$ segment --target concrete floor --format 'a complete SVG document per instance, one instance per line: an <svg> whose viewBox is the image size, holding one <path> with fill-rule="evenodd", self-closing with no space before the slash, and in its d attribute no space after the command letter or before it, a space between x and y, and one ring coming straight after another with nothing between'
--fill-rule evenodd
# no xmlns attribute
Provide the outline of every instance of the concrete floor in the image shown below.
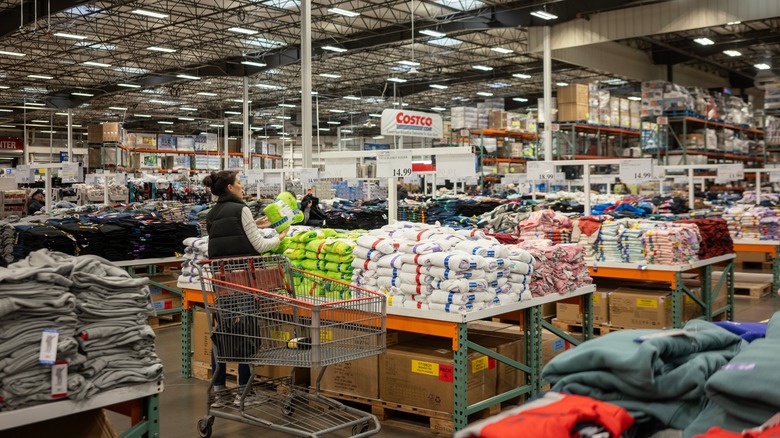
<svg viewBox="0 0 780 438"><path fill-rule="evenodd" d="M165 390L161 397L160 409L161 415L162 438L186 438L197 437L196 421L205 414L205 394L208 384L194 379L181 379L181 367L180 326L158 330L157 350L165 366ZM760 321L771 317L775 312L780 311L780 299L766 297L759 300L736 298L736 321ZM217 419L213 429L213 438L225 437L236 438L262 436L266 438L281 437L288 436L235 422ZM377 437L428 437L433 435L420 430L403 428L393 425L385 424ZM130 425L126 417L111 414L111 420L119 431L126 430Z"/></svg>

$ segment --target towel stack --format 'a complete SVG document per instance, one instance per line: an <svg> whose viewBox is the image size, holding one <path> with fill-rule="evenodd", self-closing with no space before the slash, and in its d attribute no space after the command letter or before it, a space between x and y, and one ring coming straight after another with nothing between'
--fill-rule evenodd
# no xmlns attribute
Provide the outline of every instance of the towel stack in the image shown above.
<svg viewBox="0 0 780 438"><path fill-rule="evenodd" d="M734 239L739 239L772 240L777 239L780 235L776 234L772 235L775 227L767 220L768 229L767 233L762 233L762 221L772 217L777 216L777 212L769 208L754 206L737 206L726 209L722 217L728 224L730 233Z"/></svg>
<svg viewBox="0 0 780 438"><path fill-rule="evenodd" d="M733 241L730 235L727 223L723 219L717 218L711 218L709 219L697 219L676 221L676 223L689 223L694 224L698 227L701 238L700 242L699 259L705 259L734 253Z"/></svg>
<svg viewBox="0 0 780 438"><path fill-rule="evenodd" d="M196 289L200 288L200 270L197 266L201 260L208 260L208 236L197 238L193 237L183 240L185 246L184 255L185 260L182 264L182 272L178 279L178 286L184 288Z"/></svg>
<svg viewBox="0 0 780 438"><path fill-rule="evenodd" d="M604 221L601 226L597 242L596 260L603 262L623 262L621 236L627 226L625 220L618 220L616 221Z"/></svg>
<svg viewBox="0 0 780 438"><path fill-rule="evenodd" d="M572 243L581 244L584 248L584 256L587 261L592 261L595 259L600 227L603 219L599 216L588 216L572 221L572 234L571 239Z"/></svg>
<svg viewBox="0 0 780 438"><path fill-rule="evenodd" d="M692 224L665 224L653 230L647 231L644 236L645 249L646 253L646 262L653 264L664 264L671 265L691 263L698 260L699 244L701 238L697 226Z"/></svg>
<svg viewBox="0 0 780 438"><path fill-rule="evenodd" d="M526 249L533 259L533 270L529 290L534 297L542 296L553 293L567 293L592 283L584 258L585 250L583 246L575 244L565 244L545 247L537 246ZM517 246L521 249L525 247L522 242Z"/></svg>
<svg viewBox="0 0 780 438"><path fill-rule="evenodd" d="M660 224L654 221L636 220L630 220L626 219L626 227L620 237L620 244L622 261L628 263L636 263L645 261L646 251L644 243L644 236L647 231L655 229Z"/></svg>
<svg viewBox="0 0 780 438"><path fill-rule="evenodd" d="M568 218L564 215L551 210L541 210L532 213L517 225L517 234L522 240L545 239L552 240L554 244L567 243L571 242L571 223Z"/></svg>

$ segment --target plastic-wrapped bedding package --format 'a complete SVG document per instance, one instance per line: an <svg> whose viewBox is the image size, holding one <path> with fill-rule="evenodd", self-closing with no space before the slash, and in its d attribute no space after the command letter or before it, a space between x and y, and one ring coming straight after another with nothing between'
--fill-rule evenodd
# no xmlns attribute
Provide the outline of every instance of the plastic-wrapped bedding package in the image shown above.
<svg viewBox="0 0 780 438"><path fill-rule="evenodd" d="M553 293L567 293L592 283L592 279L585 263L585 250L582 245L574 244L566 244L551 246L528 246L523 243L517 245L518 248L526 248L532 260L531 280L528 289L534 298Z"/></svg>
<svg viewBox="0 0 780 438"><path fill-rule="evenodd" d="M527 251L502 245L494 238L479 230L455 230L448 227L400 222L369 233L358 238L354 262L353 283L387 294L389 306L460 313L516 302L531 298L528 288L533 268L533 260Z"/></svg>
<svg viewBox="0 0 780 438"><path fill-rule="evenodd" d="M701 237L697 226L693 224L684 224L668 223L658 227L645 233L644 237L646 254L646 262L653 264L664 264L671 265L691 263L698 260L699 244Z"/></svg>
<svg viewBox="0 0 780 438"><path fill-rule="evenodd" d="M314 274L347 283L351 281L353 273L353 251L355 247L354 234L344 233L339 233L331 229L315 229L299 226L292 226L288 234L282 241L277 251L290 258L292 266ZM296 285L296 295L309 295L314 294L318 296L339 299L350 299L349 288L340 286L336 283L324 284L319 284L312 290L306 289L302 280L299 276L294 278Z"/></svg>
<svg viewBox="0 0 780 438"><path fill-rule="evenodd" d="M540 210L532 213L518 224L516 231L519 238L523 240L540 239L548 239L557 244L570 242L572 230L570 221L568 217L552 210Z"/></svg>
<svg viewBox="0 0 780 438"><path fill-rule="evenodd" d="M203 260L208 260L208 236L196 237L188 238L183 241L185 248L183 257L185 260L182 264L182 268L181 273L178 278L178 286L181 288L200 289L201 285L200 273L201 271L199 264Z"/></svg>

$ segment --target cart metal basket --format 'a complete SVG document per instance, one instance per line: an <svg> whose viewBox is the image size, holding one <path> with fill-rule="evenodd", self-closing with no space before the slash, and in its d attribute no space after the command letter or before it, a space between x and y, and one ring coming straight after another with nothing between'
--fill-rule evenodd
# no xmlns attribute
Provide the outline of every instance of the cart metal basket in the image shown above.
<svg viewBox="0 0 780 438"><path fill-rule="evenodd" d="M326 366L380 354L385 351L385 330L386 301L383 295L346 283L291 268L289 260L282 256L258 256L203 262L201 276L202 284L213 344L213 352L219 367L228 362L251 365L252 374L248 384L243 387L214 392L215 371L209 390L209 413L197 423L201 437L211 436L214 417L226 418L289 433L298 436L317 437L350 428L353 436L371 436L381 429L375 416L349 407L319 394L319 382ZM255 377L255 365L321 368L315 392L293 385L292 375L282 378ZM233 403L217 403L233 397Z"/></svg>

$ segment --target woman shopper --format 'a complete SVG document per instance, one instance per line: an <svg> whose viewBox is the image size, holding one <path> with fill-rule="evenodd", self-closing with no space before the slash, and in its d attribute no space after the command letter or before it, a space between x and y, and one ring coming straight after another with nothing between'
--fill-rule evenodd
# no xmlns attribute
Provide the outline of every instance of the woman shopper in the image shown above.
<svg viewBox="0 0 780 438"><path fill-rule="evenodd" d="M206 219L208 236L208 254L211 259L251 256L256 256L276 249L287 230L277 235L273 228L261 232L258 228L270 228L270 221L265 217L254 220L249 208L243 201L243 187L236 172L226 170L212 173L204 178L203 183L218 199L216 204L209 212ZM214 381L214 390L218 392L226 389L226 371L224 362L217 369L215 356L212 350L212 368L217 375ZM244 386L249 382L251 371L248 364L238 365L239 385ZM226 401L218 399L211 407L224 406Z"/></svg>

